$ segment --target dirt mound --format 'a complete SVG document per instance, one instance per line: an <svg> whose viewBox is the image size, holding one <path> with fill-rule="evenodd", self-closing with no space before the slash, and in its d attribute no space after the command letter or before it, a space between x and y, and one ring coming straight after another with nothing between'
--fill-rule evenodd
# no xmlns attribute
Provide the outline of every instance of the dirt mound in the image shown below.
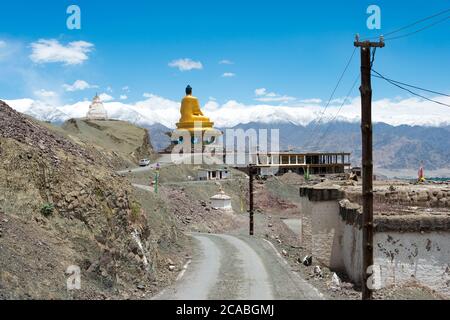
<svg viewBox="0 0 450 320"><path fill-rule="evenodd" d="M213 209L208 201L195 199L191 194L186 192L183 187L177 188L172 186L162 187L162 193L164 198L171 201L166 201L180 224L184 226L186 230L204 232L218 233L231 230L241 225L241 221L238 216L232 213Z"/></svg>
<svg viewBox="0 0 450 320"><path fill-rule="evenodd" d="M259 194L255 198L255 208L265 212L269 212L298 209L297 205L294 204L288 200L283 199L275 196L266 190L262 188L256 188L256 192Z"/></svg>
<svg viewBox="0 0 450 320"><path fill-rule="evenodd" d="M285 174L280 177L279 178L280 181L286 184L295 185L301 185L305 183L305 178L301 175L300 175L296 173L290 172Z"/></svg>
<svg viewBox="0 0 450 320"><path fill-rule="evenodd" d="M158 243L175 244L177 236L175 224L168 218L160 219L150 225L149 220L160 212L154 212L150 204L144 208L135 195L130 183L101 162L92 160L92 153L75 143L46 129L43 125L16 112L1 102L0 114L0 299L78 299L141 298L144 293L150 294L163 282L173 276L167 271L166 252ZM81 271L81 290L67 292L66 281L68 277L65 273L69 266L78 266Z"/></svg>

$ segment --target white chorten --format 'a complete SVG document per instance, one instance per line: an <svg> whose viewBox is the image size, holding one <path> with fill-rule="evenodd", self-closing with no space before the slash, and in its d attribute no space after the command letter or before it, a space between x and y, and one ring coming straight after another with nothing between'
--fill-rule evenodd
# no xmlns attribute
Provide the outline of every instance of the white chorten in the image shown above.
<svg viewBox="0 0 450 320"><path fill-rule="evenodd" d="M219 210L232 211L232 208L231 197L225 194L226 193L222 190L221 189L220 193L210 198L212 208Z"/></svg>
<svg viewBox="0 0 450 320"><path fill-rule="evenodd" d="M97 95L94 98L91 105L89 106L89 110L86 117L89 120L107 120L108 118L107 113L104 107L103 103L97 93Z"/></svg>

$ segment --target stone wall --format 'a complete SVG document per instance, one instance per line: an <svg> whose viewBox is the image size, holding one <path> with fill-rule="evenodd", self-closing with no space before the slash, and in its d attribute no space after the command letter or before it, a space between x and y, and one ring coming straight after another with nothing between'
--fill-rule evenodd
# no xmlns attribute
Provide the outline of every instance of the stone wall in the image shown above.
<svg viewBox="0 0 450 320"><path fill-rule="evenodd" d="M374 198L375 202L379 202L395 204L399 204L413 206L418 206L438 208L446 208L450 207L450 190L449 188L406 186L402 186L398 187L394 187L392 190L382 188L378 191L375 187L374 194ZM358 192L346 192L345 197L356 203L362 204L362 195L360 191Z"/></svg>

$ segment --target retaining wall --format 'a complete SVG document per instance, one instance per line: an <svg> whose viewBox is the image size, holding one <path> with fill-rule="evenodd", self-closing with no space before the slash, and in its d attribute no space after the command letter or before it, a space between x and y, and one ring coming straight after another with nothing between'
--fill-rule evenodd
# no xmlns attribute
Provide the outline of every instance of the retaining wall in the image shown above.
<svg viewBox="0 0 450 320"><path fill-rule="evenodd" d="M446 295L450 295L450 216L385 216L379 215L374 217L375 232L374 239L375 288L391 285L400 284L408 280L414 279L427 286ZM310 187L300 189L302 212L310 217L312 238L311 249L314 259L320 263L336 271L345 272L355 282L361 282L362 264L362 248L361 207L343 198L344 194L339 187L318 188Z"/></svg>

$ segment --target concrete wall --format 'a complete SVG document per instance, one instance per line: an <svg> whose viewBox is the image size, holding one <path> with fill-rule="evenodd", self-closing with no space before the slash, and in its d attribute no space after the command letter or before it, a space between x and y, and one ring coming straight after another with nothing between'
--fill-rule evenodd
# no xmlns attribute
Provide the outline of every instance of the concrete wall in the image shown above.
<svg viewBox="0 0 450 320"><path fill-rule="evenodd" d="M344 270L340 240L342 237L342 231L339 214L335 214L339 211L339 204L337 200L339 197L339 193L329 192L329 189L324 190L315 192L301 198L301 207L302 213L308 217L310 222L311 234L310 243L305 243L306 247L311 249L312 257L322 264L336 270ZM304 227L303 232L309 232Z"/></svg>
<svg viewBox="0 0 450 320"><path fill-rule="evenodd" d="M450 233L403 233L390 232L376 234L376 239L375 264L380 266L381 285L385 286L398 283L413 278L422 283L440 292L450 295Z"/></svg>
<svg viewBox="0 0 450 320"><path fill-rule="evenodd" d="M340 223L343 230L341 242L342 254L342 259L345 273L348 275L353 282L358 283L361 281L362 259L362 230L352 225L347 224L341 219Z"/></svg>
<svg viewBox="0 0 450 320"><path fill-rule="evenodd" d="M408 226L402 218L385 221L380 219L374 238L374 259L376 267L375 274L375 288L399 284L413 279L437 291L450 296L450 229L438 219L435 223L428 223L426 218L415 217L421 221L411 221ZM336 271L343 271L356 283L361 281L362 265L362 235L360 213L359 207L348 203L338 202L338 197L328 197L323 195L323 191L304 192L301 199L302 213L310 217L312 238L310 245L314 259ZM398 224L407 225L402 231L397 230ZM415 226L419 227L415 230Z"/></svg>
<svg viewBox="0 0 450 320"><path fill-rule="evenodd" d="M316 203L312 208L311 215L312 239L312 254L314 258L333 269L342 269L343 265L341 257L342 257L341 247L339 240L342 235L342 231L339 225L340 216L335 214L339 209L337 201L325 201Z"/></svg>
<svg viewBox="0 0 450 320"><path fill-rule="evenodd" d="M212 208L217 209L228 210L232 210L232 208L231 199L211 199L211 204Z"/></svg>
<svg viewBox="0 0 450 320"><path fill-rule="evenodd" d="M375 274L375 288L397 285L410 280L415 280L437 291L450 296L450 232L417 233L382 232L375 234L374 239L375 248L374 252ZM352 281L361 282L362 250L362 229L343 223L344 231L342 241L342 251L345 270Z"/></svg>

